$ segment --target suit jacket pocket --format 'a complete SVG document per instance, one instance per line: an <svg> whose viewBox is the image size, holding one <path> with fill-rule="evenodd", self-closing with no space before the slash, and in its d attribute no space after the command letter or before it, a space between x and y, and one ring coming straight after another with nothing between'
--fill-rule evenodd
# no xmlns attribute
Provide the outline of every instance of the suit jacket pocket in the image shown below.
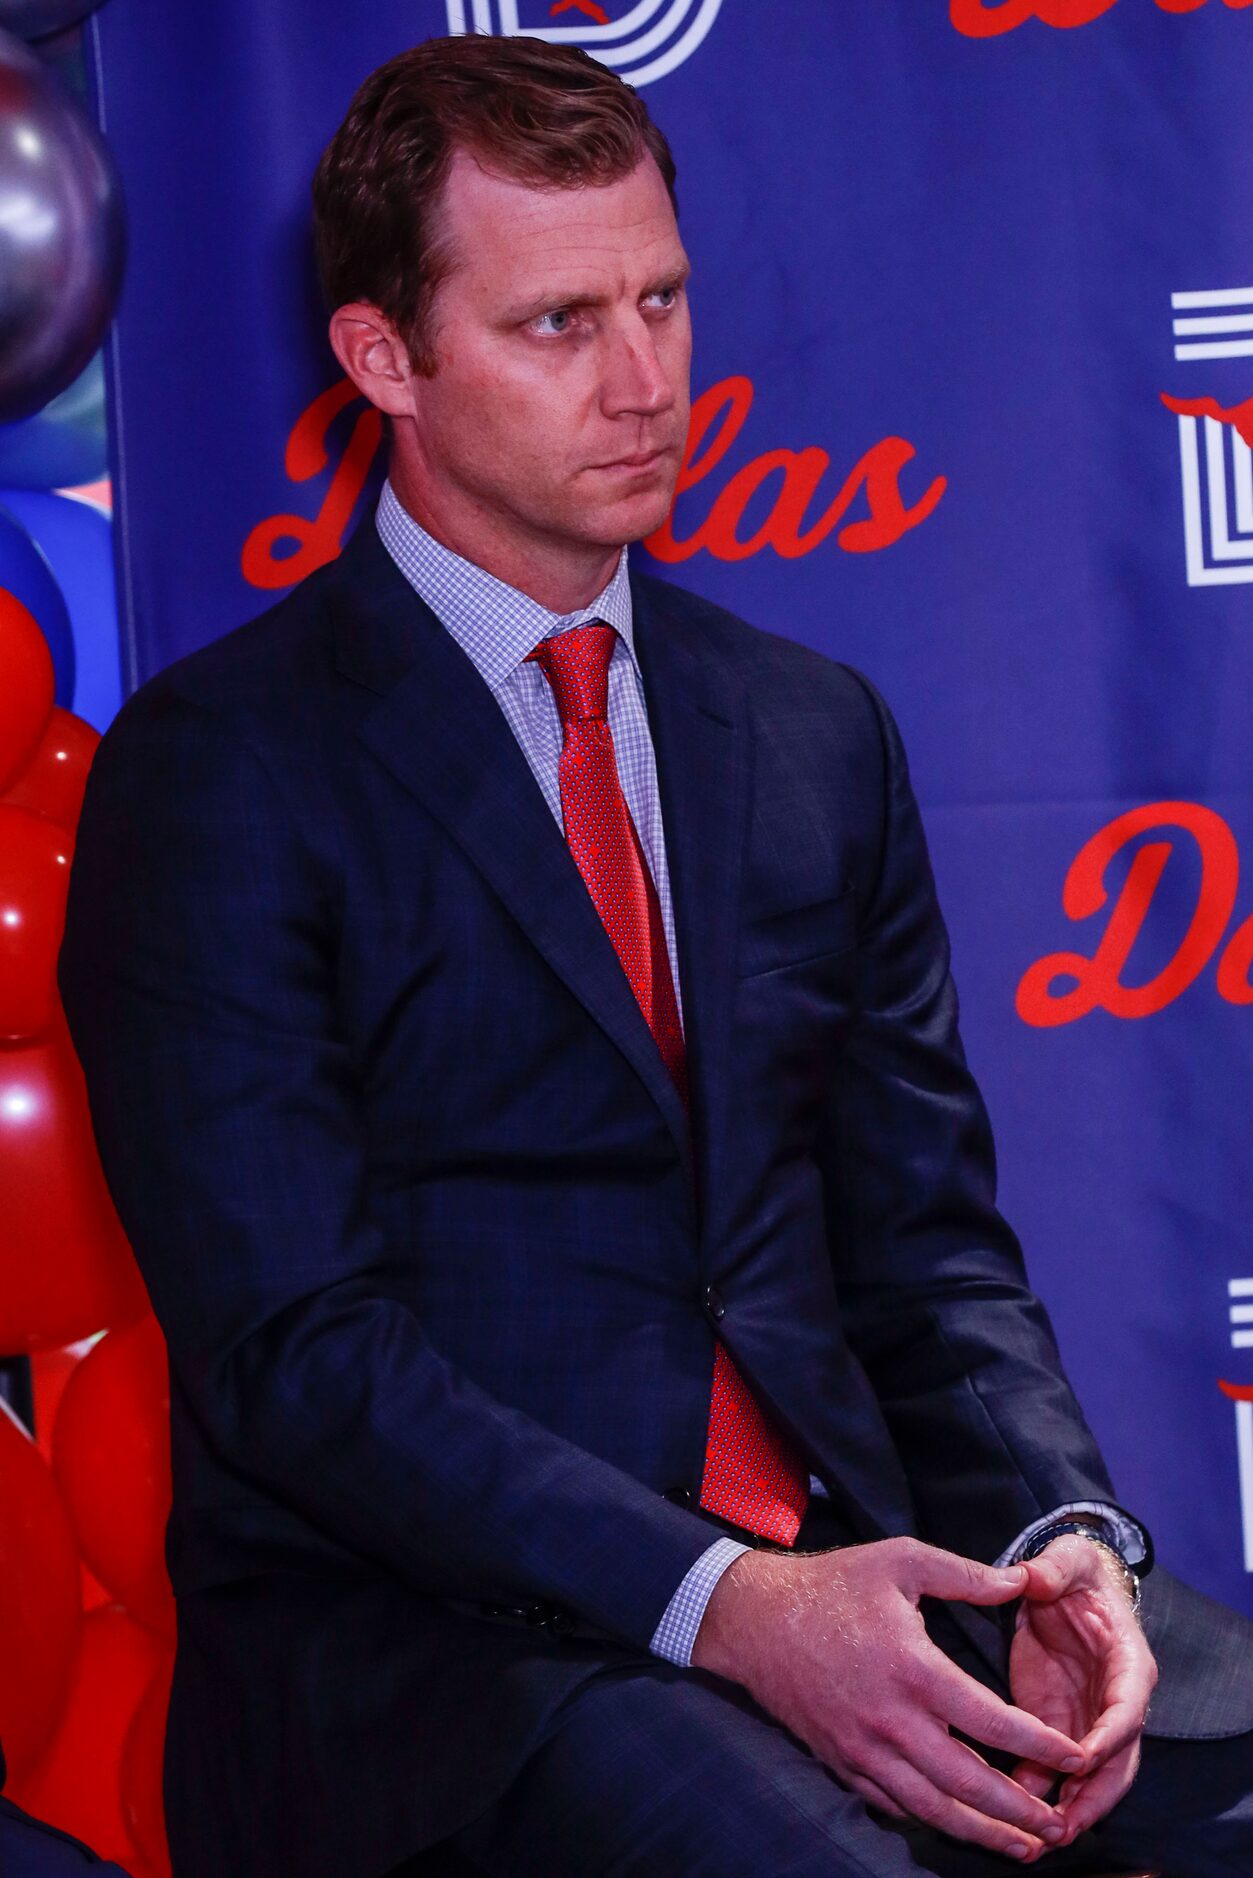
<svg viewBox="0 0 1253 1878"><path fill-rule="evenodd" d="M850 886L835 896L761 917L745 924L740 935L739 976L748 979L824 957L831 957L852 947L856 940L856 911L854 889Z"/></svg>

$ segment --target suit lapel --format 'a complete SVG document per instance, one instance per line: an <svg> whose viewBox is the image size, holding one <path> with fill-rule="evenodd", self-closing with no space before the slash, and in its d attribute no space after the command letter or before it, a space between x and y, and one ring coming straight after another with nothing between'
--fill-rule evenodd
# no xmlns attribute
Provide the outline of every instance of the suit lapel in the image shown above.
<svg viewBox="0 0 1253 1878"><path fill-rule="evenodd" d="M727 1143L730 1033L735 984L742 861L746 831L748 760L743 686L706 635L695 627L679 599L633 580L634 630L656 758L675 919L698 1190L702 1198L719 1192L718 1163ZM708 1226L709 1206L701 1204L702 1219Z"/></svg>
<svg viewBox="0 0 1253 1878"><path fill-rule="evenodd" d="M447 829L537 949L628 1060L662 1112L686 1161L690 1136L683 1106L559 828L496 701L472 663L399 573L368 519L341 558L336 628L337 662L342 673L380 694L380 702L363 718L358 733L374 756Z"/></svg>

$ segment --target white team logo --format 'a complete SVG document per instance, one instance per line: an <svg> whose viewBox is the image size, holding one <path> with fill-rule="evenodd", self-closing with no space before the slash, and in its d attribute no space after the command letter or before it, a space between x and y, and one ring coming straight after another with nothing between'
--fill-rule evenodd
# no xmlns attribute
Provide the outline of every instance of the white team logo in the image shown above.
<svg viewBox="0 0 1253 1878"><path fill-rule="evenodd" d="M1162 393L1162 402L1178 416L1187 576L1191 586L1253 583L1253 398L1229 407L1208 395L1181 397ZM1175 361L1199 364L1213 360L1253 357L1253 288L1175 292L1172 296Z"/></svg>
<svg viewBox="0 0 1253 1878"><path fill-rule="evenodd" d="M686 61L702 44L719 13L723 0L636 0L618 19L611 19L605 6L594 0L447 0L448 26L451 34L481 33L508 36L528 35L555 43L575 43L637 89L664 76ZM576 22L554 25L551 19L564 14L582 15ZM520 12L534 17L520 20Z"/></svg>

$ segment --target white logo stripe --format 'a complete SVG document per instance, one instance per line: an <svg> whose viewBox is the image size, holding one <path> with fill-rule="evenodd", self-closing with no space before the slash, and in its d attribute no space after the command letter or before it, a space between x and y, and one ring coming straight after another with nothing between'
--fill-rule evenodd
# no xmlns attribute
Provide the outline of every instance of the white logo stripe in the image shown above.
<svg viewBox="0 0 1253 1878"><path fill-rule="evenodd" d="M594 43L588 45L587 50L607 65L614 68L626 65L638 57L644 57L655 51L682 26L696 0L672 0L669 10L648 32L624 45L600 48Z"/></svg>
<svg viewBox="0 0 1253 1878"><path fill-rule="evenodd" d="M1176 336L1207 333L1214 334L1246 332L1253 331L1253 314L1225 315L1175 319L1173 323L1173 330Z"/></svg>
<svg viewBox="0 0 1253 1878"><path fill-rule="evenodd" d="M1237 524L1239 531L1246 535L1253 534L1253 451L1240 435L1233 430L1232 443Z"/></svg>
<svg viewBox="0 0 1253 1878"><path fill-rule="evenodd" d="M1243 1278L1234 1278L1228 1281L1228 1295L1233 1298L1244 1297L1253 1297L1253 1278L1247 1277Z"/></svg>
<svg viewBox="0 0 1253 1878"><path fill-rule="evenodd" d="M1253 1572L1253 1402L1237 1401L1235 1408L1243 1534L1244 1566L1246 1572Z"/></svg>
<svg viewBox="0 0 1253 1878"><path fill-rule="evenodd" d="M1189 343L1178 345L1173 349L1176 360L1253 356L1253 339L1225 341Z"/></svg>
<svg viewBox="0 0 1253 1878"><path fill-rule="evenodd" d="M619 74L634 86L640 87L666 75L682 63L697 50L709 33L721 8L722 0L702 0L699 12L683 36L665 53L650 64L625 71Z"/></svg>
<svg viewBox="0 0 1253 1878"><path fill-rule="evenodd" d="M1190 308L1253 305L1253 287L1221 290L1191 291L1174 292L1171 296L1172 306L1176 308Z"/></svg>

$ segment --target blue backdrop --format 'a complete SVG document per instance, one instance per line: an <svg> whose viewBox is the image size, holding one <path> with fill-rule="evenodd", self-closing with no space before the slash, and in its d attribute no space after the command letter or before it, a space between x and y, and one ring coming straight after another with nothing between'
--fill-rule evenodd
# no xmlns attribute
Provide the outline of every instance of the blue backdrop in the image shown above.
<svg viewBox="0 0 1253 1878"><path fill-rule="evenodd" d="M405 45L444 30L539 30L576 37L637 83L675 147L697 335L692 454L672 526L651 545L665 575L867 670L894 704L910 749L954 941L967 1044L998 1128L1004 1196L1123 1497L1153 1525L1166 1563L1253 1612L1253 1405L1221 1390L1253 1384L1253 1268L1249 1101L1253 889L1240 886L1239 854L1253 855L1248 709L1253 692L1253 176L1243 144L1253 15L1240 0L578 0L266 0L172 10L163 0L116 0L94 22L98 99L130 201L132 257L110 361L124 653L131 683L250 616L335 548L362 501L379 425L339 389L313 282L306 209L311 168L364 74Z"/></svg>

